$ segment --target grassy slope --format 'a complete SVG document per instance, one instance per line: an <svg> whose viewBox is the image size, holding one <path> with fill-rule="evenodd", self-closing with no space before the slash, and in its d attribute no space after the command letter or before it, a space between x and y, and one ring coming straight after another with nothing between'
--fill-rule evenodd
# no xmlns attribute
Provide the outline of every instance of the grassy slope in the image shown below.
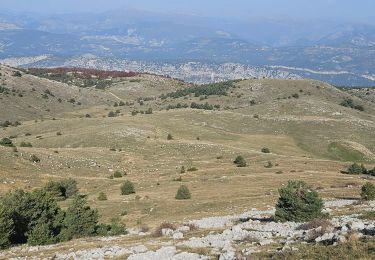
<svg viewBox="0 0 375 260"><path fill-rule="evenodd" d="M73 94L82 100L82 105L61 104L50 98L50 112L37 112L36 116L43 116L46 120L35 122L34 109L22 107L21 98L11 96L9 101L0 103L2 116L23 120L21 126L0 130L0 137L17 136L13 141L18 146L21 141L32 142L33 148L18 148L19 153L14 153L11 148L0 147L0 191L22 187L29 189L40 186L50 179L73 177L77 179L82 192L87 193L91 204L99 209L104 221L119 215L126 210L128 214L122 219L130 226L144 224L155 225L164 220L174 221L243 211L253 207L264 208L275 203L277 195L277 188L290 179L303 179L319 189L323 197L340 197L357 196L359 189L364 180L338 173L353 159L364 160L370 168L375 153L374 126L374 110L369 103L352 96L355 102L365 104L366 112L361 112L337 105L351 95L317 81L253 80L239 82L225 97L211 96L201 101L196 97L148 101L141 105L134 101L139 97L156 96L186 86L176 81L150 76L140 76L136 81L125 80L117 83L104 91L71 87L26 75L20 78L13 78L10 74L1 77L13 88L29 88L30 82L41 92L44 86L66 99ZM180 176L180 166L199 168L197 172L182 173L182 183L189 186L193 195L192 200L180 202L174 199L175 192L181 183L172 180ZM194 102L220 104L222 109L215 111L184 109L164 111L168 104L189 103ZM137 194L129 196L120 196L119 187L126 178L135 182ZM245 168L236 168L231 161L238 155L244 155L249 166ZM39 94L34 96L27 94L25 98L35 106L45 105ZM124 170L129 174L121 179L108 179L112 172L117 169ZM155 114L131 116L132 110L145 110L152 107ZM113 108L113 102L120 100L133 101L135 105ZM28 160L31 154L35 154L42 159L39 164L33 164ZM100 191L106 192L109 200L101 202L96 199ZM120 109L121 117L107 118L108 112ZM263 146L272 149L269 155L260 152ZM272 168L263 167L269 161L278 165ZM167 141L168 132L174 136L174 140ZM257 105L251 105L250 100L255 100ZM81 117L87 113L93 118ZM299 97L292 98L297 92ZM113 147L118 151L109 151Z"/></svg>

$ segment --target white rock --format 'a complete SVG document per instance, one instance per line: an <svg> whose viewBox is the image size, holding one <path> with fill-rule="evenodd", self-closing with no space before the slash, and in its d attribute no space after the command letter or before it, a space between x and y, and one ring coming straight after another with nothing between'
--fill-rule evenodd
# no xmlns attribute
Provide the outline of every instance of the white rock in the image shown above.
<svg viewBox="0 0 375 260"><path fill-rule="evenodd" d="M175 232L173 235L173 239L182 239L184 237L183 233L178 231L179 232Z"/></svg>

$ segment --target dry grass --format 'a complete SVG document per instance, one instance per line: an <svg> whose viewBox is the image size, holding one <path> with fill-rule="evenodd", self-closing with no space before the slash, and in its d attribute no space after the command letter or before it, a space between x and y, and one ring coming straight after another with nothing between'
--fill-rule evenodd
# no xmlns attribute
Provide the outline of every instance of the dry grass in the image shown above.
<svg viewBox="0 0 375 260"><path fill-rule="evenodd" d="M161 237L162 235L162 231L163 229L167 229L176 230L176 226L173 224L168 222L164 222L162 223L153 231L152 236L155 237Z"/></svg>

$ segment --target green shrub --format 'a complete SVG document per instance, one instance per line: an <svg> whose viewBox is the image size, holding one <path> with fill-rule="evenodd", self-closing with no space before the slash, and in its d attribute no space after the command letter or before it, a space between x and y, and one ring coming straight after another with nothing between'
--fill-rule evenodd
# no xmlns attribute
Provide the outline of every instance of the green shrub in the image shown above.
<svg viewBox="0 0 375 260"><path fill-rule="evenodd" d="M270 153L270 149L268 148L262 148L261 151L263 153Z"/></svg>
<svg viewBox="0 0 375 260"><path fill-rule="evenodd" d="M104 201L108 200L107 196L104 192L100 192L98 196L98 200L100 201Z"/></svg>
<svg viewBox="0 0 375 260"><path fill-rule="evenodd" d="M135 193L135 191L134 184L130 181L126 181L122 184L121 189L121 194L124 195L129 195Z"/></svg>
<svg viewBox="0 0 375 260"><path fill-rule="evenodd" d="M375 198L375 185L369 182L368 182L362 186L361 191L361 199L366 200L374 200Z"/></svg>
<svg viewBox="0 0 375 260"><path fill-rule="evenodd" d="M115 112L111 111L108 113L108 117L116 117L117 115Z"/></svg>
<svg viewBox="0 0 375 260"><path fill-rule="evenodd" d="M304 182L302 181L289 181L287 186L280 188L279 191L280 196L278 201L276 205L275 220L283 222L288 221L303 222L318 218L322 216L323 203L319 196L317 192L315 191Z"/></svg>
<svg viewBox="0 0 375 260"><path fill-rule="evenodd" d="M185 166L182 166L180 170L181 175L182 174L185 173Z"/></svg>
<svg viewBox="0 0 375 260"><path fill-rule="evenodd" d="M356 163L355 163L351 165L350 165L347 170L348 171L344 171L343 173L350 174L350 175L354 175L367 174L367 170L362 163L362 165L360 165Z"/></svg>
<svg viewBox="0 0 375 260"><path fill-rule="evenodd" d="M113 177L116 178L122 178L123 177L123 173L122 172L117 170L117 171L114 172Z"/></svg>
<svg viewBox="0 0 375 260"><path fill-rule="evenodd" d="M233 162L233 163L237 165L237 167L246 167L247 165L246 161L245 160L242 156L237 156Z"/></svg>
<svg viewBox="0 0 375 260"><path fill-rule="evenodd" d="M173 136L169 133L167 137L167 140L173 140Z"/></svg>
<svg viewBox="0 0 375 260"><path fill-rule="evenodd" d="M7 138L3 138L0 142L0 146L10 147L14 147L14 144L13 144L11 139Z"/></svg>
<svg viewBox="0 0 375 260"><path fill-rule="evenodd" d="M187 186L183 185L181 185L176 194L175 198L178 200L182 200L191 199L191 194Z"/></svg>

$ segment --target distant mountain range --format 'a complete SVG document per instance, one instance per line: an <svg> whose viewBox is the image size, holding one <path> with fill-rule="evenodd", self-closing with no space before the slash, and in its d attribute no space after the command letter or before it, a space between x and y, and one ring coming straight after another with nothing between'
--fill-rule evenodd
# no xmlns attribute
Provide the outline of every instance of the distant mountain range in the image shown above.
<svg viewBox="0 0 375 260"><path fill-rule="evenodd" d="M145 71L169 75L199 83L236 78L257 77L284 77L296 78L303 77L324 80L336 85L375 86L375 25L340 24L331 22L316 22L267 19L257 19L246 21L237 21L184 15L162 14L133 10L119 11L96 14L67 14L48 16L29 14L14 14L6 13L0 14L0 63L29 67L42 66L79 66L103 69L109 68L114 69Z"/></svg>

